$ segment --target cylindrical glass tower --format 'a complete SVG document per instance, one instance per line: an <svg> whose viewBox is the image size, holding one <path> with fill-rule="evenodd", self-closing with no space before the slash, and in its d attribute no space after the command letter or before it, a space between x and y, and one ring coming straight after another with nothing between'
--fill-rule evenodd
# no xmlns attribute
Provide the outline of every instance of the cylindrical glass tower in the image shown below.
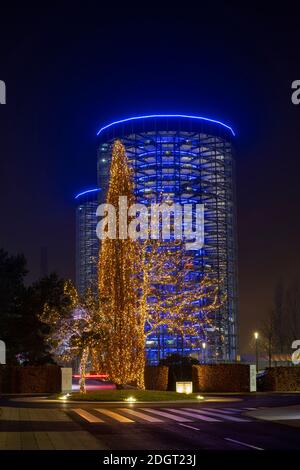
<svg viewBox="0 0 300 470"><path fill-rule="evenodd" d="M237 276L236 227L234 173L234 161L232 143L234 132L229 126L217 121L194 116L170 115L157 115L131 118L109 124L98 131L99 144L98 155L98 184L103 190L102 194L104 199L107 190L112 146L115 139L121 139L126 148L127 155L134 170L136 201L145 204L158 200L161 194L174 202L182 204L204 204L204 245L202 249L193 251L194 263L199 273L212 275L220 281L226 300L222 307L213 313L213 317L205 330L205 334L199 340L199 347L189 349L162 331L160 335L150 337L147 343L147 356L150 363L156 363L168 354L184 350L184 354L195 356L201 360L220 361L237 359Z"/></svg>
<svg viewBox="0 0 300 470"><path fill-rule="evenodd" d="M99 241L96 232L97 221L96 212L99 202L99 198L101 193L101 189L95 188L77 194L75 198L76 204L76 285L79 293L83 295L89 287L96 291L97 289L97 263L99 252Z"/></svg>

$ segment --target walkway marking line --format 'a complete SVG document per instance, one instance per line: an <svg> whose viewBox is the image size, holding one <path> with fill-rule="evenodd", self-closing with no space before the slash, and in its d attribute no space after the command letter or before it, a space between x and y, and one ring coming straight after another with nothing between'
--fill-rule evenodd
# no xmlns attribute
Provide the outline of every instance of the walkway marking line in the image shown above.
<svg viewBox="0 0 300 470"><path fill-rule="evenodd" d="M77 408L76 409L72 409L70 410L77 414L90 423L103 423L104 421L98 417L95 416L83 409Z"/></svg>
<svg viewBox="0 0 300 470"><path fill-rule="evenodd" d="M228 410L232 412L238 413L242 411L241 410L240 408L234 408L226 407L226 410Z"/></svg>
<svg viewBox="0 0 300 470"><path fill-rule="evenodd" d="M220 420L215 418L203 415L200 412L196 414L196 413L189 411L185 411L176 409L168 408L168 412L169 411L191 417L196 418L196 419L211 422L220 422Z"/></svg>
<svg viewBox="0 0 300 470"><path fill-rule="evenodd" d="M183 424L178 424L181 426L192 429L197 431L201 431L201 430L195 427L189 425Z"/></svg>
<svg viewBox="0 0 300 470"><path fill-rule="evenodd" d="M257 450L261 450L261 451L265 449L259 447L248 444L240 441L229 438L223 438L226 440L230 442L231 442L244 446Z"/></svg>
<svg viewBox="0 0 300 470"><path fill-rule="evenodd" d="M237 418L233 416L225 415L226 414L221 415L216 412L207 411L203 411L202 413L220 418L224 419L225 420L233 421L238 422L248 422L251 420L245 419ZM193 410L194 411L198 412L199 411ZM191 410L193 409L187 408ZM199 413L201 413L200 411Z"/></svg>
<svg viewBox="0 0 300 470"><path fill-rule="evenodd" d="M160 416L168 418L178 422L191 422L192 420L180 416L174 415L170 413L162 411L160 411L150 408L142 408L144 412L145 411L151 413L156 414Z"/></svg>
<svg viewBox="0 0 300 470"><path fill-rule="evenodd" d="M152 422L155 423L159 422L163 422L164 421L160 419L152 416L147 415L138 411L128 408L119 408L118 410L129 414L133 416L138 417L146 421Z"/></svg>
<svg viewBox="0 0 300 470"><path fill-rule="evenodd" d="M227 415L232 415L233 412L232 411L228 411L226 408L226 410L217 408L202 408L198 410L201 411L214 411L214 410L218 412L218 413L222 413L223 415L223 413Z"/></svg>
<svg viewBox="0 0 300 470"><path fill-rule="evenodd" d="M134 423L134 420L132 420L117 413L111 410L99 408L97 408L94 410L120 422L125 423Z"/></svg>

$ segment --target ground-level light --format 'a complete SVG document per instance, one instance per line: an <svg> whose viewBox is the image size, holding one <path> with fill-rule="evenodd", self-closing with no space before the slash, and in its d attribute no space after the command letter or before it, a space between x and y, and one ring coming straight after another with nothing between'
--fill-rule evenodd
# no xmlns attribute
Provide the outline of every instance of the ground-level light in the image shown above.
<svg viewBox="0 0 300 470"><path fill-rule="evenodd" d="M133 403L137 401L135 397L130 396L130 397L125 398L125 401L131 403Z"/></svg>
<svg viewBox="0 0 300 470"><path fill-rule="evenodd" d="M67 400L69 398L70 394L68 393L59 397L60 400Z"/></svg>
<svg viewBox="0 0 300 470"><path fill-rule="evenodd" d="M192 393L193 389L193 383L191 382L176 382L176 392L179 393L183 393L188 394Z"/></svg>

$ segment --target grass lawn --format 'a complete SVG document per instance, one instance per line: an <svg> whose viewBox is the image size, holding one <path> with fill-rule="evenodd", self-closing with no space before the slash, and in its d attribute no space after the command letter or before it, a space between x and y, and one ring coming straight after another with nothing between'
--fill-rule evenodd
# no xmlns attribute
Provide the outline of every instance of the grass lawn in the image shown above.
<svg viewBox="0 0 300 470"><path fill-rule="evenodd" d="M195 399L200 395L196 393L190 394L179 393L170 391L155 391L127 390L104 390L102 391L89 391L85 394L76 393L72 393L69 399L73 400L94 401L122 401L129 397L134 397L138 401L153 401L176 400L188 400Z"/></svg>

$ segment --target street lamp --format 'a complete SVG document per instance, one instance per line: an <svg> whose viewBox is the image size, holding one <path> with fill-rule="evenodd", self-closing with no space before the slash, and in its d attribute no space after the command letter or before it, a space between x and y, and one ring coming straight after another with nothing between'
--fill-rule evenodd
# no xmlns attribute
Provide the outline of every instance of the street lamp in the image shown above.
<svg viewBox="0 0 300 470"><path fill-rule="evenodd" d="M256 357L256 370L258 373L258 340L259 336L258 332L254 332L255 343Z"/></svg>

